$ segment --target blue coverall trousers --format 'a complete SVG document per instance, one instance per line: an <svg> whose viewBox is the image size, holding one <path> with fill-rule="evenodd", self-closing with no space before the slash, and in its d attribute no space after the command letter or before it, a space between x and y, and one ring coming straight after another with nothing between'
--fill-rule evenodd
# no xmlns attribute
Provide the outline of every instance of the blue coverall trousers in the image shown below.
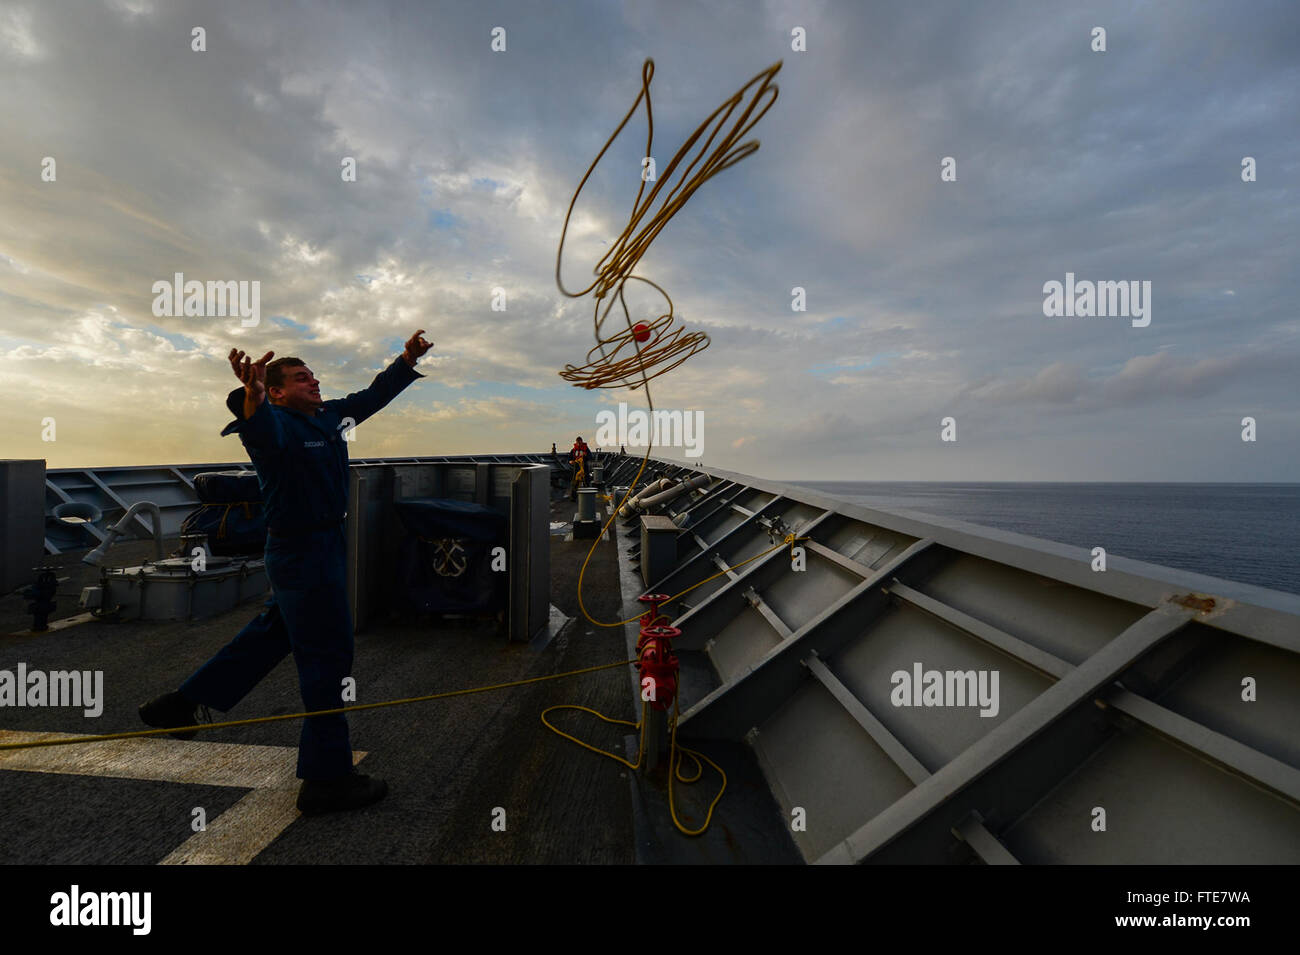
<svg viewBox="0 0 1300 955"><path fill-rule="evenodd" d="M346 705L342 700L343 680L350 675L353 659L353 633L346 588L346 549L343 525L295 537L267 537L266 567L273 591L265 610L179 688L188 699L224 712L232 708L292 650L297 666L304 710L330 709ZM345 714L306 718L301 730L297 775L304 779L334 779L352 772L352 752Z"/></svg>

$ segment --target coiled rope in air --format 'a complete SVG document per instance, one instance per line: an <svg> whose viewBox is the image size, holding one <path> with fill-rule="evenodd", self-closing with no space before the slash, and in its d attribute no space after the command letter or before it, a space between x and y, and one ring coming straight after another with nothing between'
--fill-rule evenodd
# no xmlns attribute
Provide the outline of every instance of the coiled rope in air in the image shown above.
<svg viewBox="0 0 1300 955"><path fill-rule="evenodd" d="M704 182L758 150L759 141L738 142L758 123L775 101L780 89L772 82L783 65L780 61L760 72L717 108L684 142L647 195L643 173L628 223L594 269L595 280L581 291L568 291L560 277L564 242L576 202L597 165L645 100L647 135L644 157L652 157L653 129L650 84L655 71L652 58L643 63L641 92L582 177L568 207L557 252L556 281L561 293L575 299L594 292L593 326L596 341L582 365L567 364L560 375L580 388L643 388L652 421L654 409L649 383L709 346L708 335L674 326L674 304L666 291L652 280L630 274L657 236ZM677 745L678 704L675 696L671 728L669 790L670 815L678 831L693 837L706 831L727 783L725 772L704 754ZM540 715L546 728L584 747L638 770L644 756L646 703L638 722L614 719L589 708L567 704L550 707ZM633 727L639 731L638 755L634 763L558 730L545 716L556 709L573 709L589 713L608 723ZM699 780L706 761L723 779L700 828L689 829L680 822L676 813L673 780L687 784ZM582 589L585 573L595 550L637 485L646 468L653 445L651 437L636 475L592 544L581 567L577 583L579 607L584 617L596 627L618 627L640 619L636 617L610 623L595 620L584 605ZM624 293L628 280L645 282L661 294L668 309L651 321L634 324ZM796 540L791 534L783 541L674 595L667 603L714 579ZM624 328L605 328L616 301L623 310ZM717 137L757 83L749 101L726 134ZM681 765L687 755L695 761L695 775L682 776ZM707 135L694 159L681 166L707 131ZM669 188L681 165L680 179Z"/></svg>
<svg viewBox="0 0 1300 955"><path fill-rule="evenodd" d="M653 126L650 86L654 73L654 60L646 59L642 69L642 88L630 109L594 159L576 189L567 211L557 252L556 281L561 293L577 299L594 291L593 323L596 342L582 366L566 365L560 376L583 388L647 387L648 381L672 369L709 345L708 336L700 332L686 333L683 328L672 329L674 314L673 303L665 290L651 280L630 275L655 238L704 182L758 150L758 140L738 143L775 103L779 90L772 82L782 65L780 61L755 76L715 110L681 146L646 196L647 177L643 173L628 224L593 269L596 279L581 291L569 291L562 281L561 270L564 242L577 199L600 161L644 100L646 106L647 136L644 156L652 158ZM660 292L669 308L651 323L643 323L642 337L648 332L652 340L644 346L638 341L624 294L628 279L644 282ZM753 85L758 84L752 99L711 153L707 150ZM604 326L616 301L622 306L626 328L606 334ZM680 166L709 127L714 126L695 157L681 171L681 178L669 188ZM651 216L649 212L663 194L660 206ZM601 299L609 299L601 312ZM617 357L627 348L630 353Z"/></svg>

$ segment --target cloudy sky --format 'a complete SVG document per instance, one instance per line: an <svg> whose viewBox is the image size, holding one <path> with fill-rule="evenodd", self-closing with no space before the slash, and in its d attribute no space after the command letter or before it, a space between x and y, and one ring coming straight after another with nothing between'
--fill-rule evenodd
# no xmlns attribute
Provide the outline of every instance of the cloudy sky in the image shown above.
<svg viewBox="0 0 1300 955"><path fill-rule="evenodd" d="M365 386L419 326L437 346L419 365L426 376L357 433L354 457L542 449L592 435L601 408L643 405L643 391L581 391L557 375L593 346L592 301L561 296L554 279L557 242L573 189L638 93L643 59L653 56L654 155L660 171L698 124L752 76L780 59L779 99L751 135L762 148L702 186L660 235L635 270L668 290L684 328L709 334L712 346L652 383L656 407L704 413L703 463L778 479L1300 481L1300 277L1297 266L1300 99L1300 9L1292 3L955 3L747 2L201 3L196 0L3 0L0 9L0 433L4 457L44 457L52 467L243 460L236 438L221 439L230 347L304 357L331 398ZM604 158L578 203L562 269L567 286L580 289L626 224L641 179L644 108ZM260 324L244 328L239 317L153 315L154 284L179 272L188 279L260 282ZM1128 316L1046 317L1044 283L1075 280L1151 282L1150 325L1136 328ZM638 291L632 304L654 319L660 302ZM1257 441L1242 442L1244 417L1256 419ZM956 442L940 441L945 417L956 420ZM343 181L343 157L356 158L356 182ZM1243 158L1254 158L1256 182L1243 182ZM955 182L941 179L944 157L955 159ZM505 311L492 310L494 287L506 290ZM794 288L805 289L806 310L792 310ZM505 51L492 50L494 27L504 28Z"/></svg>

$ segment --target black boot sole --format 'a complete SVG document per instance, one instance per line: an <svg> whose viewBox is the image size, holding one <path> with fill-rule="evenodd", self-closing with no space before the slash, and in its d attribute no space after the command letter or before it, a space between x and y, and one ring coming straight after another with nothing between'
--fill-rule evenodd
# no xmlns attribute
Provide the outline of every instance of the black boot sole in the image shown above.
<svg viewBox="0 0 1300 955"><path fill-rule="evenodd" d="M365 789L325 795L315 794L309 796L301 791L297 801L297 807L304 816L313 816L354 810L364 808L381 800L388 794L388 787L384 780L370 780Z"/></svg>
<svg viewBox="0 0 1300 955"><path fill-rule="evenodd" d="M178 724L170 721L163 721L157 718L152 718L146 713L157 701L150 701L139 706L138 713L142 722L149 727L160 729L165 729L172 725L192 725L195 721L193 715L189 716L190 722ZM181 740L190 740L197 736L197 731L187 731L167 734L173 738Z"/></svg>

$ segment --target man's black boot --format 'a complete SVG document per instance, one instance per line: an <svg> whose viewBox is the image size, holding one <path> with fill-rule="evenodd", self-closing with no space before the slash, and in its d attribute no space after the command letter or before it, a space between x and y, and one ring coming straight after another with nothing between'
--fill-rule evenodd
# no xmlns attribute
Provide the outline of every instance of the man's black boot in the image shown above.
<svg viewBox="0 0 1300 955"><path fill-rule="evenodd" d="M354 769L350 775L331 780L303 780L296 806L305 815L311 815L356 809L375 803L387 794L388 788L385 781L357 773Z"/></svg>
<svg viewBox="0 0 1300 955"><path fill-rule="evenodd" d="M197 725L200 721L198 714L201 705L192 702L177 690L158 697L140 706L138 711L142 720L146 725L157 728L179 727ZM196 730L168 734L176 739L189 740L198 735Z"/></svg>

